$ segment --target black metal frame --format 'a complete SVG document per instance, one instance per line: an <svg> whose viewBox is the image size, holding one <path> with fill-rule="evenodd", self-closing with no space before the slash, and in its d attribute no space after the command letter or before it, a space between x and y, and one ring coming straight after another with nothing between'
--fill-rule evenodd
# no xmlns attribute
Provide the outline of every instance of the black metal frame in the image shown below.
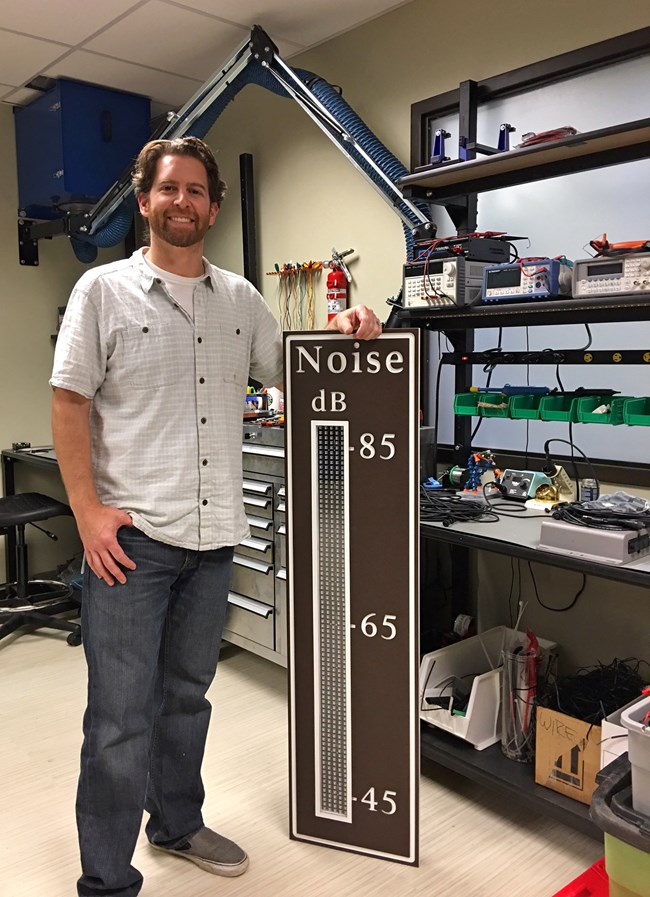
<svg viewBox="0 0 650 897"><path fill-rule="evenodd" d="M258 289L258 263L256 229L256 222L254 186L253 155L244 153L239 156L240 164L240 178L241 200L244 277Z"/></svg>
<svg viewBox="0 0 650 897"><path fill-rule="evenodd" d="M19 260L21 265L30 266L38 266L39 262L38 240L43 239L50 239L55 236L62 235L70 236L86 229L85 221L88 217L86 213L67 214L63 217L47 220L37 220L24 217L18 217L18 230Z"/></svg>
<svg viewBox="0 0 650 897"><path fill-rule="evenodd" d="M500 353L485 351L468 353L446 352L441 355L441 363L459 366L494 363L500 365L541 364L557 364L586 365L590 366L607 364L630 365L647 364L650 370L650 349L574 350L567 349L555 350L505 351Z"/></svg>

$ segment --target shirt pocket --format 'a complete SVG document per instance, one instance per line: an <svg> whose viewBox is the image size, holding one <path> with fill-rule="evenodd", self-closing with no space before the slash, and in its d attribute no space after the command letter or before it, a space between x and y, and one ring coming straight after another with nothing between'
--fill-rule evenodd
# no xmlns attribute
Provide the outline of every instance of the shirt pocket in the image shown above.
<svg viewBox="0 0 650 897"><path fill-rule="evenodd" d="M124 356L124 367L127 380L133 386L140 389L158 388L178 383L184 371L190 367L192 362L191 354L186 356L183 364L183 339L177 328L169 324L154 323L126 328L122 333Z"/></svg>
<svg viewBox="0 0 650 897"><path fill-rule="evenodd" d="M250 339L249 335L244 327L237 327L231 332L224 332L223 327L221 331L218 352L218 379L227 384L233 384L245 389L248 384L250 365Z"/></svg>

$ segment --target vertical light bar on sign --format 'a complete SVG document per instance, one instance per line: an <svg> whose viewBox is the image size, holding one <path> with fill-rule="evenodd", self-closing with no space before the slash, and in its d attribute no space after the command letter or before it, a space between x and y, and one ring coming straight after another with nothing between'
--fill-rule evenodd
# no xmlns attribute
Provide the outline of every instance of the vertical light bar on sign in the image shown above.
<svg viewBox="0 0 650 897"><path fill-rule="evenodd" d="M311 435L312 479L313 589L314 621L314 744L315 766L315 815L350 823L352 819L351 764L350 632L349 547L349 430L347 422L312 421Z"/></svg>

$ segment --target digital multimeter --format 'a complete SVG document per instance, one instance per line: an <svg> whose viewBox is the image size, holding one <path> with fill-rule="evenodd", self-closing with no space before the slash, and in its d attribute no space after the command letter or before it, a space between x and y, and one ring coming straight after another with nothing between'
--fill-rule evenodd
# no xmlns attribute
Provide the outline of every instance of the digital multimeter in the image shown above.
<svg viewBox="0 0 650 897"><path fill-rule="evenodd" d="M632 293L644 295L650 298L650 253L632 253L627 255L585 259L575 262L573 292L574 297L619 296L623 294Z"/></svg>
<svg viewBox="0 0 650 897"><path fill-rule="evenodd" d="M511 302L520 302L555 299L571 295L572 275L572 262L562 258L527 259L512 263L486 266L483 273L482 299L484 303Z"/></svg>

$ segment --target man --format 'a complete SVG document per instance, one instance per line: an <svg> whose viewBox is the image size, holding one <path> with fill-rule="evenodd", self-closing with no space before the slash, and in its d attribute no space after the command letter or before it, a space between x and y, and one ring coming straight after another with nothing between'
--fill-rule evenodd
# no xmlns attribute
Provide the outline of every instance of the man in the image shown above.
<svg viewBox="0 0 650 897"><path fill-rule="evenodd" d="M241 497L241 433L243 400L249 375L270 386L282 382L282 348L276 322L261 296L241 277L216 268L203 258L204 237L216 218L225 190L214 156L203 140L188 138L147 143L137 160L133 182L141 213L150 227L150 246L129 258L85 272L73 291L57 343L53 375L53 434L58 460L86 554L82 630L90 680L76 809L83 873L78 883L79 897L136 897L143 879L131 863L144 807L149 815L146 831L151 846L188 859L210 872L234 877L246 871L249 858L240 847L203 825L201 810L204 794L200 772L211 707L205 696L216 670L232 567L233 547L248 533ZM372 311L361 305L338 315L327 327L365 339L376 338L382 327Z"/></svg>

